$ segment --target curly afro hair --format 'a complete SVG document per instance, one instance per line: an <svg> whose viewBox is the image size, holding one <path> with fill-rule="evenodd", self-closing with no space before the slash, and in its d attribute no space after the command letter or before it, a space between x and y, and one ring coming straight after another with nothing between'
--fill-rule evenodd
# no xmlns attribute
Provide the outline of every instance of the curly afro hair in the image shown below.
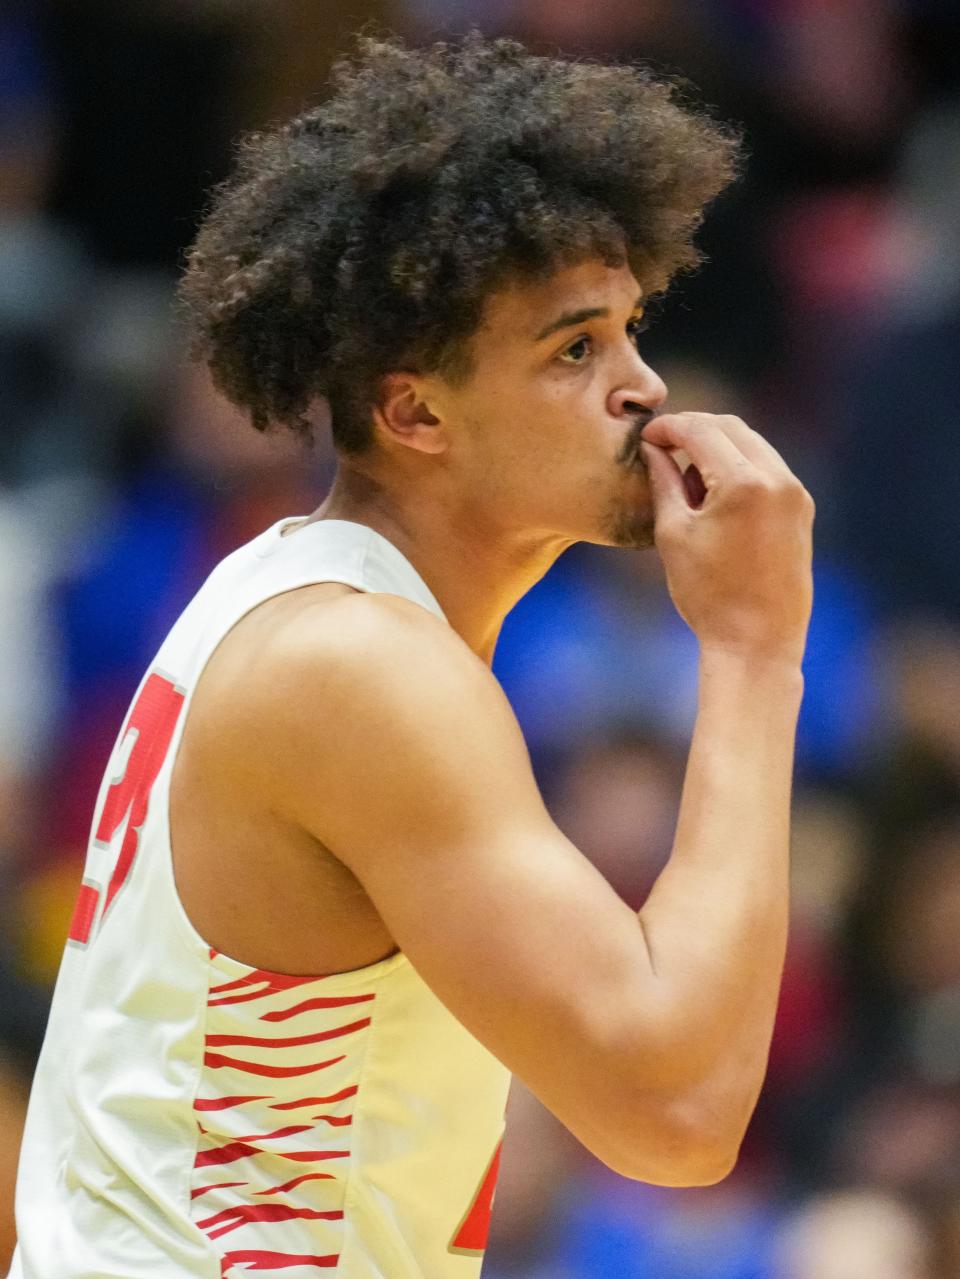
<svg viewBox="0 0 960 1279"><path fill-rule="evenodd" d="M645 68L534 56L515 40L487 39L475 32L457 42L410 49L398 39L359 38L357 53L334 66L330 99L277 128L244 139L234 173L216 189L179 285L194 357L208 362L216 386L263 430L278 424L311 435L308 408L317 397L329 404L335 443L343 453L363 453L372 443L372 409L380 376L394 368L440 373L455 384L470 371L469 340L480 324L485 298L508 278L536 278L594 255L611 265L629 263L646 294L662 291L674 273L701 260L691 240L705 206L736 173L739 143L734 132L680 101L676 86L654 79Z"/></svg>

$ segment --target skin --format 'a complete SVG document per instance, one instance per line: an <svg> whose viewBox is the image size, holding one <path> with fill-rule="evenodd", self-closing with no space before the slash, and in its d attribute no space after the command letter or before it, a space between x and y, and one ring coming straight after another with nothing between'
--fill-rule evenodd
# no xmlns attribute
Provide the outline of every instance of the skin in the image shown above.
<svg viewBox="0 0 960 1279"><path fill-rule="evenodd" d="M224 639L199 679L173 773L170 814L175 874L185 909L207 942L244 963L283 972L321 975L361 967L401 949L438 998L598 1157L625 1176L672 1185L712 1183L730 1171L763 1080L786 940L790 796L795 728L803 686L800 668L810 610L812 500L777 452L739 419L698 413L649 417L663 402L666 387L640 357L630 325L640 290L629 271L589 260L535 284L518 282L492 295L473 345L473 373L461 384L402 369L382 380L370 453L344 460L331 494L309 519L350 519L381 531L412 562L438 599L450 625L407 600L326 583L290 592L253 609ZM699 705L671 858L637 915L551 820L537 789L519 727L489 667L503 617L567 546L577 541L657 546L675 604L701 641ZM707 497L693 506L672 454L685 452L703 477ZM540 332L566 313L601 311L538 340Z"/></svg>
<svg viewBox="0 0 960 1279"><path fill-rule="evenodd" d="M413 561L466 643L489 664L504 617L571 543L583 541L607 545L653 546L654 513L645 462L637 452L640 428L667 398L667 386L640 356L635 328L643 316L640 286L628 267L611 268L591 259L534 284L516 284L492 295L471 346L474 371L464 387L452 387L440 377L401 372L387 376L374 415L376 446L370 455L343 466L329 496L310 519L356 519L377 529ZM564 316L587 311L601 313L537 339L542 331Z"/></svg>

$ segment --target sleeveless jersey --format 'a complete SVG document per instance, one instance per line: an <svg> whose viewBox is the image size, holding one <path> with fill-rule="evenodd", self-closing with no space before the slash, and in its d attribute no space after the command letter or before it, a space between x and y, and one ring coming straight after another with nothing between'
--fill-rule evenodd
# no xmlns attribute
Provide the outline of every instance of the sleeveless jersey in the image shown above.
<svg viewBox="0 0 960 1279"><path fill-rule="evenodd" d="M510 1073L439 1002L401 952L363 969L328 976L290 976L252 968L211 948L192 926L176 893L167 818L171 770L197 680L220 641L242 616L273 595L326 580L407 598L442 618L442 610L413 566L389 541L364 525L321 520L282 537L286 520L275 525L222 561L177 621L139 687L115 746L98 798L84 873L31 1095L17 1188L18 1247L9 1279L237 1279L251 1271L270 1279L476 1279L480 1272L497 1173Z"/></svg>

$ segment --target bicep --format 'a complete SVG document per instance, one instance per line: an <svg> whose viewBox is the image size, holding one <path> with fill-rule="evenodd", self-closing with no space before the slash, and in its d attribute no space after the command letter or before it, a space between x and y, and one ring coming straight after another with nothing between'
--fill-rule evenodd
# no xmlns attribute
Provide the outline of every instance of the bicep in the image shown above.
<svg viewBox="0 0 960 1279"><path fill-rule="evenodd" d="M591 1148L603 1158L610 1118L622 1110L624 1081L613 1066L617 1036L626 1023L647 959L636 915L553 823L540 797L517 721L491 673L450 633L405 631L402 622L360 639L342 670L326 677L315 701L304 696L296 739L314 747L299 751L288 792L299 821L339 857L359 879L399 947L445 1006Z"/></svg>

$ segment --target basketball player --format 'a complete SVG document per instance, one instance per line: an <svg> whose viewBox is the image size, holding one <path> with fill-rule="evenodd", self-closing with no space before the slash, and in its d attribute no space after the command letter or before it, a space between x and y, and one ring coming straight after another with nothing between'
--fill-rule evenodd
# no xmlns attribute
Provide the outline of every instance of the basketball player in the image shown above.
<svg viewBox="0 0 960 1279"><path fill-rule="evenodd" d="M729 1172L762 1083L784 951L792 755L811 593L811 500L775 449L739 419L700 413L656 416L667 390L637 348L645 301L696 256L689 239L704 206L733 173L735 141L639 70L532 57L518 44L474 37L424 51L371 40L336 74L330 102L245 145L236 173L218 192L191 254L182 292L201 353L224 394L250 411L254 425L304 429L327 404L341 467L332 491L310 517L285 519L221 562L173 628L139 687L107 770L29 1113L19 1185L16 1279L234 1279L248 1272L287 1279L476 1279L486 1240L511 1071L601 1160L625 1177L681 1187L714 1182ZM657 549L676 605L700 640L700 700L672 857L638 918L551 822L536 788L519 729L489 667L504 615L567 547L576 542Z"/></svg>

